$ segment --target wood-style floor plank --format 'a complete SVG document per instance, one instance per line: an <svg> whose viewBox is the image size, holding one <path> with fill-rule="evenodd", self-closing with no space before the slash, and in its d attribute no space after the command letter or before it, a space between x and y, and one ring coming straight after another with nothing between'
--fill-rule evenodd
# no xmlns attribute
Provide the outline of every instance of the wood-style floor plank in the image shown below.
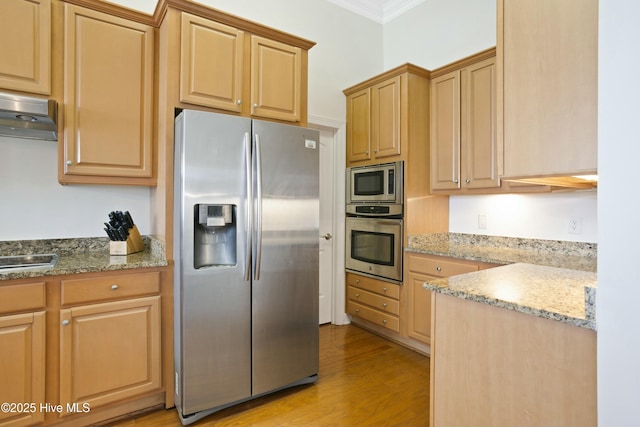
<svg viewBox="0 0 640 427"><path fill-rule="evenodd" d="M415 427L428 425L429 395L429 358L352 325L341 326L323 325L320 329L320 366L319 379L315 384L301 386L238 405L213 414L191 425L194 426L253 426L257 427L288 426L303 427L326 426L355 427L360 426L392 426ZM111 427L181 426L175 409L161 410L113 423Z"/></svg>

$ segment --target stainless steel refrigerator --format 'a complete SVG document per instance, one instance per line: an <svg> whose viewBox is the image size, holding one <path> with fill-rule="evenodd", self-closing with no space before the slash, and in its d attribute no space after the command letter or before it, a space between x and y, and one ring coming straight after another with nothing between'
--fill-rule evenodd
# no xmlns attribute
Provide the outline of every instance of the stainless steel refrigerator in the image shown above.
<svg viewBox="0 0 640 427"><path fill-rule="evenodd" d="M174 251L175 359L176 404L182 423L186 425L223 408L287 387L314 382L317 378L319 363L318 309L319 245L319 135L317 131L293 126L201 111L183 110L175 119Z"/></svg>

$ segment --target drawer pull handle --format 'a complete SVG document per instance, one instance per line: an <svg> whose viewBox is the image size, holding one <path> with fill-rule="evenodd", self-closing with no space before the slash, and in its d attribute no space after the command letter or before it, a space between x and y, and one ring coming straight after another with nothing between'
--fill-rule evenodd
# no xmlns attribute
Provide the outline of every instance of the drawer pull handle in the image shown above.
<svg viewBox="0 0 640 427"><path fill-rule="evenodd" d="M64 326L68 326L70 322L68 321L70 320L66 320L66 319L62 321L62 325Z"/></svg>
<svg viewBox="0 0 640 427"><path fill-rule="evenodd" d="M111 287L112 290L116 290L120 287L116 284L112 284Z"/></svg>

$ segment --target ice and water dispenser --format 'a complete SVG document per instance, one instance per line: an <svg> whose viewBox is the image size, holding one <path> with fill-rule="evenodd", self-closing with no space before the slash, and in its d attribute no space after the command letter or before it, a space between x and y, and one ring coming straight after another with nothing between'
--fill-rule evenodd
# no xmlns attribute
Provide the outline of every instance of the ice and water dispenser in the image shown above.
<svg viewBox="0 0 640 427"><path fill-rule="evenodd" d="M227 266L236 264L236 227L235 206L227 204L223 205L205 204L197 204L194 210L194 268L197 269L204 267L217 266Z"/></svg>

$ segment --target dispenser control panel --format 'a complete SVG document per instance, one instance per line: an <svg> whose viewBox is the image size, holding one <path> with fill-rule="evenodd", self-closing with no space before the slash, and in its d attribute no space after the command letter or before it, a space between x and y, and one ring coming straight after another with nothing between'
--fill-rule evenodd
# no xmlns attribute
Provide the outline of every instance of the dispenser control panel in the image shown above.
<svg viewBox="0 0 640 427"><path fill-rule="evenodd" d="M209 205L201 204L199 207L199 224L207 227L224 226L232 223L232 205Z"/></svg>

